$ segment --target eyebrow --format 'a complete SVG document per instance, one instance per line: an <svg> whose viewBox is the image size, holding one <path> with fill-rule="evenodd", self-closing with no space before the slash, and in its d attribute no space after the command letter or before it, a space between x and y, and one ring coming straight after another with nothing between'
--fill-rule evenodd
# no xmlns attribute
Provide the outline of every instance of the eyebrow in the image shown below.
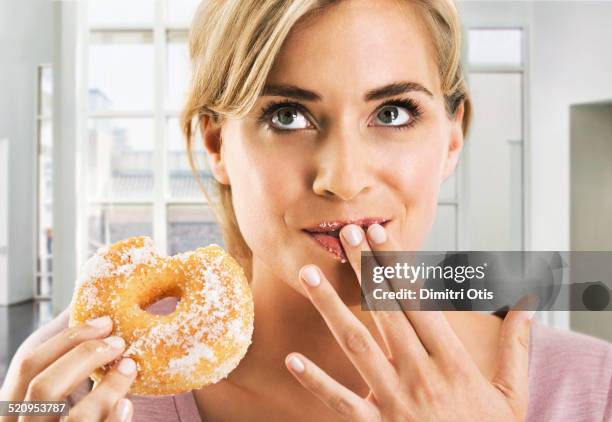
<svg viewBox="0 0 612 422"><path fill-rule="evenodd" d="M409 92L420 92L424 93L430 97L433 97L433 94L421 84L414 82L395 82L367 92L364 97L364 101L372 101Z"/></svg>
<svg viewBox="0 0 612 422"><path fill-rule="evenodd" d="M370 101L382 99L388 97L411 92L421 92L433 98L433 94L421 84L414 82L402 81L396 82L368 91L364 96L364 101ZM322 96L316 92L301 88L297 86L288 84L272 84L264 86L262 96L280 96L307 101L318 101L322 99Z"/></svg>

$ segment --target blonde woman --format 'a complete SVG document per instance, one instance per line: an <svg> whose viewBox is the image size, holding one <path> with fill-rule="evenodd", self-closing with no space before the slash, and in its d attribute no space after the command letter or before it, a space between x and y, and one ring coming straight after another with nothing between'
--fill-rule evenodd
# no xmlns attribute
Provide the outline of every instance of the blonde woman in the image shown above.
<svg viewBox="0 0 612 422"><path fill-rule="evenodd" d="M440 184L455 171L471 116L470 99L460 66L460 25L454 4L446 0L389 0L303 1L212 0L202 3L194 19L189 43L194 75L182 122L189 148L200 129L215 184L207 195L218 211L227 247L247 270L255 301L255 330L252 344L241 365L226 379L195 392L156 398L124 397L135 375L132 361L125 360L91 393L87 373L122 354L121 339L108 340L117 347L98 354L89 353L112 329L106 319L66 331L66 312L29 338L13 360L1 399L68 399L73 401L72 420L205 421L557 421L599 421L612 419L611 399L612 349L609 343L579 334L557 331L531 320L531 312L514 310L496 316L472 312L361 312L359 271L360 251L419 250L434 220ZM339 228L339 233L315 234L321 226Z"/></svg>

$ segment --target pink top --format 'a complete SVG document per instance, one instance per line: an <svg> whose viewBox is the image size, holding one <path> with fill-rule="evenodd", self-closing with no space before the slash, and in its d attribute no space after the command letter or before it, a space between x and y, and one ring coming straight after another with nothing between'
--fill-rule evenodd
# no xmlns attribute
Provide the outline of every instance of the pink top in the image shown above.
<svg viewBox="0 0 612 422"><path fill-rule="evenodd" d="M534 319L531 332L529 356L529 400L527 421L579 421L608 422L612 421L612 343L579 333L554 329ZM128 396L134 404L136 422L172 422L201 421L192 392L171 396L146 397ZM20 360L26 352L66 327L68 323L68 313L66 309L53 320L38 329L21 345L13 360ZM85 381L68 398L74 404L90 390L90 381Z"/></svg>

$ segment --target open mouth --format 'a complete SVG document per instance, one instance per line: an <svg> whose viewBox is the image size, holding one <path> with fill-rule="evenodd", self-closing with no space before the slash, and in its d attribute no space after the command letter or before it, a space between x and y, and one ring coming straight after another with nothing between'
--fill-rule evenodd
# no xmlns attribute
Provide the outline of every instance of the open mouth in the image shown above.
<svg viewBox="0 0 612 422"><path fill-rule="evenodd" d="M336 222L332 223L323 223L316 227L303 230L322 247L330 253L334 258L342 263L346 263L348 259L343 249L339 235L340 230L347 224L351 224L350 222ZM359 225L366 231L369 225L377 223L383 226L390 220L378 218L379 219L369 219L366 221L355 222L351 223Z"/></svg>

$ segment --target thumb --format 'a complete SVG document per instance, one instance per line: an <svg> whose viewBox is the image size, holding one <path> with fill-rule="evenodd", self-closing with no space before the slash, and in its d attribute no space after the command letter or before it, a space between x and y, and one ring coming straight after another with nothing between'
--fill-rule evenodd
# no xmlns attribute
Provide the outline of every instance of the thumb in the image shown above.
<svg viewBox="0 0 612 422"><path fill-rule="evenodd" d="M538 299L533 294L522 298L507 314L502 324L499 343L497 366L497 371L491 383L504 394L511 403L526 411L528 395L528 372L530 332L532 320Z"/></svg>

